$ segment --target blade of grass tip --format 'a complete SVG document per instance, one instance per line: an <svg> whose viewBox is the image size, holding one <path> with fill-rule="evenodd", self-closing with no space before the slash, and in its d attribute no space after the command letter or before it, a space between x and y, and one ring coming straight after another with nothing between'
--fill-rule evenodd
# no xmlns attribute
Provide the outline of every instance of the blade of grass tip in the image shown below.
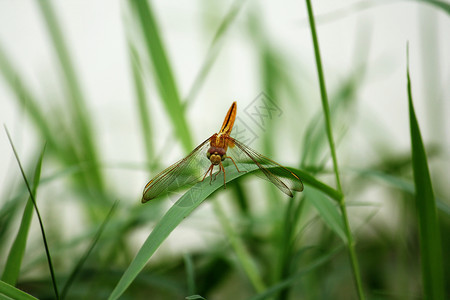
<svg viewBox="0 0 450 300"><path fill-rule="evenodd" d="M129 2L133 7L132 11L136 14L139 20L146 44L149 57L153 64L153 68L155 72L156 81L159 93L164 106L171 119L176 134L183 146L183 149L188 152L193 149L191 134L184 114L184 110L179 96L179 92L164 47L159 31L158 24L150 4L147 0L138 0Z"/></svg>
<svg viewBox="0 0 450 300"><path fill-rule="evenodd" d="M409 66L409 55L407 46L407 85L410 125L412 156L412 165L413 169L416 194L416 207L418 220L421 257L423 288L423 294L425 299L444 299L443 267L443 262L438 219L436 211L436 205L428 165L427 158L413 104Z"/></svg>
<svg viewBox="0 0 450 300"><path fill-rule="evenodd" d="M245 0L235 0L231 6L231 7L220 24L214 36L202 65L199 71L196 76L194 81L185 99L184 103L184 107L186 108L193 103L196 96L202 87L207 76L217 58L220 51L220 47L226 33L229 29L235 20L240 11L243 6L247 1Z"/></svg>
<svg viewBox="0 0 450 300"><path fill-rule="evenodd" d="M8 298L7 299L28 300L36 300L38 299L25 292L3 281L0 281L0 296L2 299L1 295L7 296Z"/></svg>
<svg viewBox="0 0 450 300"><path fill-rule="evenodd" d="M80 259L71 273L64 286L61 293L61 299L65 299L66 296L76 277L78 275L87 259L96 245L100 238L107 224L111 218L117 206L118 202L117 200L113 204L104 220L100 226L96 234L92 240L90 245Z"/></svg>
<svg viewBox="0 0 450 300"><path fill-rule="evenodd" d="M220 224L221 224L230 243L245 273L249 279L254 288L256 292L260 293L266 289L265 285L259 273L256 263L246 249L244 244L233 229L218 201L213 201L212 203L215 214L218 216Z"/></svg>
<svg viewBox="0 0 450 300"><path fill-rule="evenodd" d="M4 126L6 132L10 143L17 161L23 178L29 193L30 198L33 203L39 223L44 244L48 263L52 281L53 287L55 293L55 297L59 300L59 295L55 276L53 266L49 249L42 220L40 215L36 201L33 193L29 184L21 163L18 155L6 126Z"/></svg>
<svg viewBox="0 0 450 300"><path fill-rule="evenodd" d="M324 117L326 126L326 131L330 148L336 180L336 183L338 192L342 193L342 189L339 175L339 171L331 126L329 106L325 82L322 65L314 17L312 6L310 0L305 0L307 7L308 15L313 43L319 82L321 95L322 105L324 113ZM351 262L354 279L359 299L364 299L364 295L362 286L362 282L354 245L353 237L349 223L344 197L342 197L339 202L339 203L348 241L347 245Z"/></svg>
<svg viewBox="0 0 450 300"><path fill-rule="evenodd" d="M63 37L64 36L61 30L62 27L59 22L51 2L46 0L37 2L39 8L42 14L50 36L52 40L55 51L60 63L60 66L63 72L69 99L72 106L72 112L75 120L77 120L76 124L79 137L86 155L91 165L88 172L85 173L94 181L96 189L103 190L103 179L99 167L99 160L92 134L93 130L88 111L79 81L73 64L69 52L67 45Z"/></svg>
<svg viewBox="0 0 450 300"><path fill-rule="evenodd" d="M27 239L32 217L33 207L33 203L30 196L26 205L24 211L18 233L17 234L9 253L4 270L1 280L5 282L14 286L16 284L20 271L22 261L26 246ZM45 148L44 148L41 153L36 166L35 169L32 192L36 196L37 189L40 182L40 178L42 162Z"/></svg>

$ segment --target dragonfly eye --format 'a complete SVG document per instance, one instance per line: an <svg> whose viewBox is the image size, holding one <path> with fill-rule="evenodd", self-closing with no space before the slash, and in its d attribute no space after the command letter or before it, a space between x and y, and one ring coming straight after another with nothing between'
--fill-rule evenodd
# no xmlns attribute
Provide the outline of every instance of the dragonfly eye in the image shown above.
<svg viewBox="0 0 450 300"><path fill-rule="evenodd" d="M211 156L211 153L207 152L206 155L209 160Z"/></svg>
<svg viewBox="0 0 450 300"><path fill-rule="evenodd" d="M223 155L221 157L221 161L224 161L226 157L227 156Z"/></svg>

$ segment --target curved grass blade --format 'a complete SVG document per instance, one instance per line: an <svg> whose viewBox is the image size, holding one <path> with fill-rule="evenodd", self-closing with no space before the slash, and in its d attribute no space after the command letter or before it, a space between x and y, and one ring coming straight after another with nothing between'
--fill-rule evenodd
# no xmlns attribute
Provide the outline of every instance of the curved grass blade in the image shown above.
<svg viewBox="0 0 450 300"><path fill-rule="evenodd" d="M444 299L443 264L439 225L436 209L436 202L433 191L428 165L427 158L413 104L411 88L411 84L409 68L409 55L408 54L407 69L407 85L410 125L411 142L412 152L412 163L416 195L416 205L419 229L423 287L423 296L427 299Z"/></svg>
<svg viewBox="0 0 450 300"><path fill-rule="evenodd" d="M320 193L312 189L310 189L306 191L305 190L306 198L315 207L319 214L322 219L329 228L333 231L343 240L345 244L348 242L347 237L345 233L345 229L344 225L342 221L342 217L339 212L338 207L335 205L321 193Z"/></svg>
<svg viewBox="0 0 450 300"><path fill-rule="evenodd" d="M6 126L5 125L5 130L17 161L25 183L34 206L38 219L45 248L48 263L52 281L53 287L55 294L55 299L59 300L59 295L55 276L53 266L49 249L44 228L43 224L34 195L29 184L18 155Z"/></svg>
<svg viewBox="0 0 450 300"><path fill-rule="evenodd" d="M109 299L115 299L119 298L138 275L145 266L147 262L152 256L162 243L169 235L181 222L185 218L207 198L215 191L223 186L223 181L218 179L210 184L209 180L199 182L190 189L170 208L158 223L148 237L134 259L128 267L117 285L109 297ZM248 172L238 172L234 166L229 166L225 167L227 175L227 183L232 181L241 176L247 175L254 171L259 170L258 165L252 165L247 168ZM316 180L310 176L305 182L319 189L326 187L322 192L329 192L335 200L339 199L339 194L330 187ZM298 170L289 169L300 177L304 173Z"/></svg>
<svg viewBox="0 0 450 300"><path fill-rule="evenodd" d="M1 280L5 282L14 286L16 284L20 271L20 269L25 251L27 239L32 217L33 207L33 202L30 196L26 205L24 211L18 233L14 241L8 256L4 270ZM32 192L35 196L36 194L37 188L40 182L40 178L42 162L45 148L44 148L41 153L36 166L34 176Z"/></svg>
<svg viewBox="0 0 450 300"><path fill-rule="evenodd" d="M26 293L3 281L0 281L0 299L2 294L3 295L8 297L7 299L28 300L36 300L38 299L34 297L27 293Z"/></svg>

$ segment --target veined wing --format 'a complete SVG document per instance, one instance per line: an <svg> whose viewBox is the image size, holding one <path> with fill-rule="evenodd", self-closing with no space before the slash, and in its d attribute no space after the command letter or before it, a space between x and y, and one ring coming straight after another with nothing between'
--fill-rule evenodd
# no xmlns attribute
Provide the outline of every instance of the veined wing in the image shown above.
<svg viewBox="0 0 450 300"><path fill-rule="evenodd" d="M236 162L239 168L244 168L244 171L251 164L256 164L262 173L256 172L256 175L271 182L284 193L293 198L292 190L303 192L303 184L299 177L284 167L259 153L240 142L230 137L231 146L234 142L235 147L228 148L228 153Z"/></svg>
<svg viewBox="0 0 450 300"><path fill-rule="evenodd" d="M142 203L144 203L157 197L162 194L176 190L183 186L194 183L204 174L211 163L206 156L206 151L209 146L210 138L208 138L192 151L189 155L173 164L164 170L146 184L143 192Z"/></svg>

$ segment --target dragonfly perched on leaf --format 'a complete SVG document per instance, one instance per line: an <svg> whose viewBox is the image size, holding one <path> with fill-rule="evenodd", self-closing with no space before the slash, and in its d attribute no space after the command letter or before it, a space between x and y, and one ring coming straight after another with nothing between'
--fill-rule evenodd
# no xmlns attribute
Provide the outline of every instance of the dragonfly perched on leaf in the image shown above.
<svg viewBox="0 0 450 300"><path fill-rule="evenodd" d="M224 165L228 165L233 164L238 172L245 172L254 168L248 167L256 165L259 169L257 175L271 182L279 189L288 196L293 197L292 191L303 191L303 184L299 177L286 168L264 156L235 139L230 136L236 116L237 110L237 103L233 102L226 116L219 133L214 134L199 145L187 156L167 168L146 184L143 193L142 204L161 195L178 189L186 185L195 183L204 180L210 174L210 182L216 179L219 174L223 173L224 186L226 187L226 173ZM213 174L214 167L218 166L218 171Z"/></svg>

